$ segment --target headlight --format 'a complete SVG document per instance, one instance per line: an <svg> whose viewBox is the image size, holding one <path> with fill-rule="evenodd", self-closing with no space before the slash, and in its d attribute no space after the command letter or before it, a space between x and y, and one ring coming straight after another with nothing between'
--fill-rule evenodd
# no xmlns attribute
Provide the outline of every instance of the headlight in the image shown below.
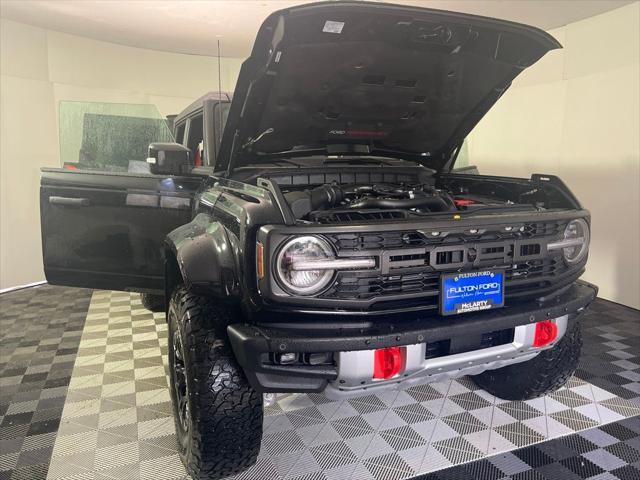
<svg viewBox="0 0 640 480"><path fill-rule="evenodd" d="M334 257L333 251L326 241L318 237L312 236L304 236L295 238L287 242L282 248L276 259L276 265L277 275L283 287L291 293L299 295L311 295L320 291L329 284L334 274L334 269L326 269L326 261ZM321 268L313 269L314 262Z"/></svg>
<svg viewBox="0 0 640 480"><path fill-rule="evenodd" d="M560 241L548 244L548 250L555 250L562 249L564 260L570 264L574 264L583 260L587 254L589 246L590 236L589 228L587 222L582 219L576 219L568 223L564 232L564 239Z"/></svg>

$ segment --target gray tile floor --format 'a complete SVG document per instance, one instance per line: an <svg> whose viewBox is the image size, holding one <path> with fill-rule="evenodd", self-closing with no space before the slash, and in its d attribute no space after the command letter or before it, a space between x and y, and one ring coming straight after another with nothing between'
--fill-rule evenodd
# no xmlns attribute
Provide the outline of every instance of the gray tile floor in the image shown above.
<svg viewBox="0 0 640 480"><path fill-rule="evenodd" d="M566 387L551 395L526 402L503 401L479 389L467 378L337 402L331 401L320 395L284 395L266 411L263 444L258 464L237 477L243 479L403 479L526 446L639 414L640 406L632 399L625 399L574 376ZM90 305L54 447L48 479L100 478L153 479L186 478L177 455L167 382L166 327L163 314L153 314L142 307L137 294L95 291ZM634 361L619 367L633 373ZM610 347L623 349L619 344Z"/></svg>
<svg viewBox="0 0 640 480"><path fill-rule="evenodd" d="M74 289L44 285L36 288L32 288L0 295L0 479L24 479L35 480L45 478L61 417L78 347L83 330L84 321L91 297L91 290Z"/></svg>
<svg viewBox="0 0 640 480"><path fill-rule="evenodd" d="M421 476L419 480L581 480L640 480L640 415L630 418L596 427L536 444L434 472Z"/></svg>
<svg viewBox="0 0 640 480"><path fill-rule="evenodd" d="M583 337L585 347L582 351L580 365L576 373L578 377L614 394L622 399L630 400L640 406L640 311L602 300L596 300L583 317Z"/></svg>

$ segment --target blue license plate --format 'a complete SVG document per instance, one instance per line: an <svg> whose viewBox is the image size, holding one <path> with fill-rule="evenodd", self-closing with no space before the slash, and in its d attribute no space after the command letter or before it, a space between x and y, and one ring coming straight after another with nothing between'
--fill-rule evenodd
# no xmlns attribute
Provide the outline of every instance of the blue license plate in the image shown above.
<svg viewBox="0 0 640 480"><path fill-rule="evenodd" d="M491 309L504 306L504 271L484 271L448 274L441 275L440 311L442 315L450 315Z"/></svg>

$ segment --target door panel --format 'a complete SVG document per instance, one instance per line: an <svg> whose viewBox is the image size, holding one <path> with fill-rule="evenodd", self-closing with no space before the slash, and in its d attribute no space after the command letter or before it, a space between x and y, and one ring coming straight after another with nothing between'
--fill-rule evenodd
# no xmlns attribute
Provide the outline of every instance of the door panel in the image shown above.
<svg viewBox="0 0 640 480"><path fill-rule="evenodd" d="M44 169L42 173L40 199L43 256L46 278L52 284L103 289L141 291L161 293L164 285L164 240L167 233L191 220L193 199L202 182L202 177L168 177L146 174L71 171L60 169Z"/></svg>

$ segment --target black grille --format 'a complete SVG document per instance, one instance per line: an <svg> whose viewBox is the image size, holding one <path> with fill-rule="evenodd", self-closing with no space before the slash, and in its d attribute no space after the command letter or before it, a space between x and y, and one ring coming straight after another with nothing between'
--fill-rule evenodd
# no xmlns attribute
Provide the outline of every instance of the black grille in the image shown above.
<svg viewBox="0 0 640 480"><path fill-rule="evenodd" d="M541 248L539 244L529 244L525 245L520 246L520 255L525 256L530 256L540 254L541 250Z"/></svg>
<svg viewBox="0 0 640 480"><path fill-rule="evenodd" d="M373 298L396 295L420 294L421 302L438 306L440 272L435 271L424 271L420 272L388 275L377 275L366 272L352 272L347 271L339 273L334 285L320 297L322 298L368 300ZM507 298L512 295L522 293L533 288L543 288L552 284L552 279L566 272L568 268L560 256L528 261L505 267L505 291Z"/></svg>
<svg viewBox="0 0 640 480"><path fill-rule="evenodd" d="M567 221L556 221L554 222L547 222L529 223L524 225L525 228L523 234L528 237L532 237L547 236L559 234L563 232L565 228Z"/></svg>
<svg viewBox="0 0 640 480"><path fill-rule="evenodd" d="M345 300L376 301L371 308L406 308L414 304L428 308L437 308L439 303L440 275L461 269L465 271L482 268L499 268L505 270L505 293L507 300L532 294L540 294L541 290L551 287L562 277L571 274L559 251L541 258L541 242L537 238L545 236L560 236L564 229L564 222L529 223L517 232L502 230L473 236L459 235L442 238L431 238L427 235L416 231L385 232L357 234L332 234L328 236L337 249L344 251L379 250L388 252L387 270L369 271L339 271L335 282L320 298ZM524 240L531 239L531 243L509 242L509 239ZM434 246L436 251L429 255ZM412 248L418 251L406 252ZM469 266L475 260L475 266Z"/></svg>
<svg viewBox="0 0 640 480"><path fill-rule="evenodd" d="M432 295L438 296L439 290L439 274L435 272L423 272L411 274L380 276L372 276L368 273L350 272L340 272L336 282L329 291L325 292L322 296L327 298L350 299L366 300L380 296L419 293L425 296Z"/></svg>
<svg viewBox="0 0 640 480"><path fill-rule="evenodd" d="M454 250L450 251L438 252L436 256L436 264L439 265L455 264L459 263L463 261L463 257L464 251L460 250Z"/></svg>

